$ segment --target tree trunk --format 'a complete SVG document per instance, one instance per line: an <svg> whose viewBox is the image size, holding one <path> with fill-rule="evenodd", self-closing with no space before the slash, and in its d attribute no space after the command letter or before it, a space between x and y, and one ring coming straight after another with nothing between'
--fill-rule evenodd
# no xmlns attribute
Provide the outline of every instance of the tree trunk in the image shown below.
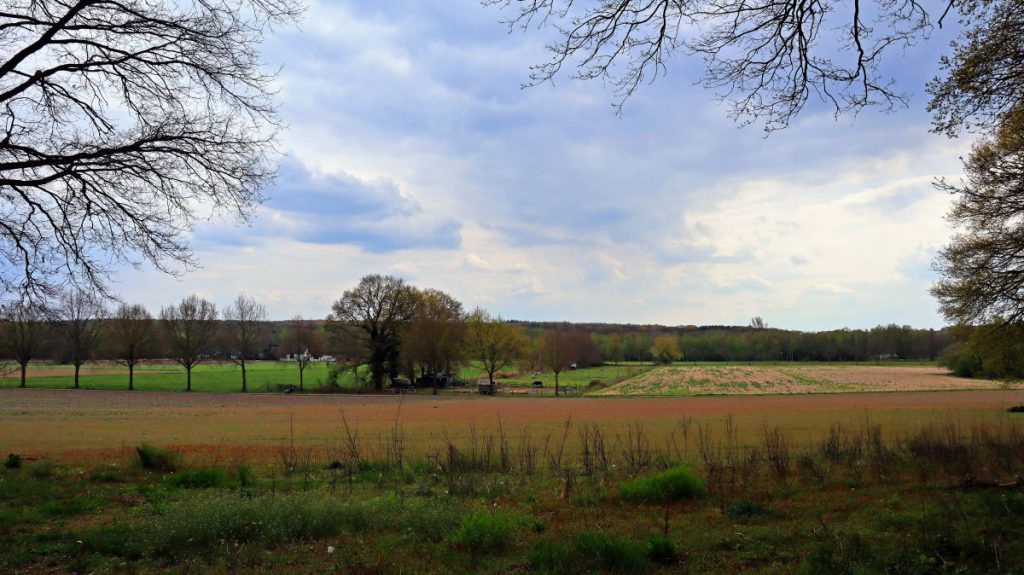
<svg viewBox="0 0 1024 575"><path fill-rule="evenodd" d="M299 390L302 391L304 390L304 370L305 368L300 362L299 366L299 370L300 382Z"/></svg>
<svg viewBox="0 0 1024 575"><path fill-rule="evenodd" d="M191 366L187 366L186 368L187 374L187 387L186 391L190 392L192 391L191 384Z"/></svg>
<svg viewBox="0 0 1024 575"><path fill-rule="evenodd" d="M20 388L26 388L27 362L21 364L21 373Z"/></svg>
<svg viewBox="0 0 1024 575"><path fill-rule="evenodd" d="M128 368L129 366L129 390L133 390L133 388L134 363L129 363Z"/></svg>
<svg viewBox="0 0 1024 575"><path fill-rule="evenodd" d="M559 395L559 373L560 372L556 371L554 372L555 378L555 396L558 397Z"/></svg>
<svg viewBox="0 0 1024 575"><path fill-rule="evenodd" d="M74 387L75 389L79 389L79 380L80 364L75 363L74 380Z"/></svg>
<svg viewBox="0 0 1024 575"><path fill-rule="evenodd" d="M246 368L244 361L243 360L241 364L242 374L242 392L247 392Z"/></svg>

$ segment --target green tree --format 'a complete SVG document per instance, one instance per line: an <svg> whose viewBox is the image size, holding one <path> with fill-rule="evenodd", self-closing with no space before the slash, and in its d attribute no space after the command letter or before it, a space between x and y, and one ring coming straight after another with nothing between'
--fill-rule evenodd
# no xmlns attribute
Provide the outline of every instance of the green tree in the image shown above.
<svg viewBox="0 0 1024 575"><path fill-rule="evenodd" d="M1024 321L1024 104L1007 114L993 137L985 139L975 145L965 162L966 180L959 184L943 182L941 186L957 196L948 219L962 230L940 254L935 266L942 278L931 288L945 317L952 322L969 324L990 323L998 319L1012 324Z"/></svg>
<svg viewBox="0 0 1024 575"><path fill-rule="evenodd" d="M484 310L477 308L470 315L467 322L467 342L470 356L480 362L487 374L490 384L494 386L494 375L506 367L514 364L526 354L529 344L529 340L522 328L509 323L499 317L493 318Z"/></svg>
<svg viewBox="0 0 1024 575"><path fill-rule="evenodd" d="M682 358L682 354L680 350L679 341L675 336L667 335L660 335L655 338L654 343L650 351L653 358L659 363L667 365Z"/></svg>
<svg viewBox="0 0 1024 575"><path fill-rule="evenodd" d="M402 352L414 370L418 370L421 376L430 378L433 383L434 393L437 393L437 374L447 372L454 372L464 353L466 329L466 315L460 302L451 296L439 290L425 289L417 294L414 314L402 338Z"/></svg>

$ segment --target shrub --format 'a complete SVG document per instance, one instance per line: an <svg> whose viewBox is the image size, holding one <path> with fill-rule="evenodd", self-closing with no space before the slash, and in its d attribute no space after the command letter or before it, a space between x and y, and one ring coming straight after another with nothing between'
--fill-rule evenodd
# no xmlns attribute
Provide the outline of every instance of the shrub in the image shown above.
<svg viewBox="0 0 1024 575"><path fill-rule="evenodd" d="M1013 413L1024 413L1024 405L1016 405L1018 406L1013 406L1008 409L1008 412Z"/></svg>
<svg viewBox="0 0 1024 575"><path fill-rule="evenodd" d="M969 378L981 375L982 367L982 360L968 345L961 343L954 343L947 347L940 355L938 359L939 366L947 368L956 376Z"/></svg>
<svg viewBox="0 0 1024 575"><path fill-rule="evenodd" d="M168 484L182 488L209 488L220 487L226 484L227 478L222 470L213 468L202 468L179 472L167 478Z"/></svg>
<svg viewBox="0 0 1024 575"><path fill-rule="evenodd" d="M4 467L8 469L17 469L21 468L22 464L22 459L20 455L12 453L9 453L5 459L4 463Z"/></svg>
<svg viewBox="0 0 1024 575"><path fill-rule="evenodd" d="M225 543L257 543L272 545L336 535L341 529L344 515L339 510L341 503L305 496L281 496L272 498L248 499L225 497L193 500L169 507L164 513L135 524L106 526L86 533L82 537L85 548L103 553L126 557L173 556L212 548Z"/></svg>
<svg viewBox="0 0 1024 575"><path fill-rule="evenodd" d="M57 472L57 466L52 461L42 460L33 465L30 470L32 477L36 479L48 479L54 477Z"/></svg>
<svg viewBox="0 0 1024 575"><path fill-rule="evenodd" d="M499 551L505 548L513 531L523 522L520 517L504 513L496 513L476 511L464 516L456 529L449 538L449 543L456 547L464 549L472 553L486 553Z"/></svg>
<svg viewBox="0 0 1024 575"><path fill-rule="evenodd" d="M531 551L528 558L531 569L555 573L577 573L598 570L611 570L629 572L642 571L646 563L646 551L643 546L614 537L602 534L582 533L569 543L557 543L550 541L540 541Z"/></svg>
<svg viewBox="0 0 1024 575"><path fill-rule="evenodd" d="M137 453L140 466L144 469L148 470L168 472L172 472L177 470L180 464L180 455L170 450L158 448L144 443L136 448Z"/></svg>
<svg viewBox="0 0 1024 575"><path fill-rule="evenodd" d="M678 550L675 542L665 536L655 535L648 539L645 549L645 554L648 559L662 565L671 565L678 562Z"/></svg>
<svg viewBox="0 0 1024 575"><path fill-rule="evenodd" d="M235 469L235 474L240 488L244 489L252 486L254 481L251 468L246 465L240 464Z"/></svg>
<svg viewBox="0 0 1024 575"><path fill-rule="evenodd" d="M749 518L757 516L763 516L771 514L771 510L764 506L756 502L748 501L740 501L726 508L726 514L738 518Z"/></svg>
<svg viewBox="0 0 1024 575"><path fill-rule="evenodd" d="M574 541L572 545L573 554L585 558L593 558L597 560L598 567L631 572L642 570L645 565L645 557L644 550L637 544L623 540L617 537L601 534L581 533Z"/></svg>
<svg viewBox="0 0 1024 575"><path fill-rule="evenodd" d="M621 483L619 487L622 498L628 501L651 503L676 501L695 498L704 493L704 483L685 467L676 467L655 474L641 477Z"/></svg>

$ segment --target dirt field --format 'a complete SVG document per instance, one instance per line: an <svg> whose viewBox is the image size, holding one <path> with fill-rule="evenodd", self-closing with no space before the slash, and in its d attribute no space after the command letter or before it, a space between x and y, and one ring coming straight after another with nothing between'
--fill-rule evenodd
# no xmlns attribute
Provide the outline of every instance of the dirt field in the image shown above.
<svg viewBox="0 0 1024 575"><path fill-rule="evenodd" d="M508 437L558 440L570 420L569 443L575 443L578 430L585 424L599 423L612 435L625 432L629 422L642 422L653 440L660 441L682 432L681 422L718 424L731 415L743 435L755 441L764 425L782 425L795 441L816 441L833 422L858 427L868 421L883 424L890 433L900 433L928 421L959 419L965 423L1009 417L1005 408L1024 402L1022 392L1005 390L950 392L835 394L830 395L648 398L580 398L562 399L410 396L404 398L371 396L303 396L4 389L0 391L0 452L73 460L131 460L133 448L143 442L172 446L198 459L222 461L237 457L274 461L283 446L291 443L317 450L317 457L329 457L327 451L339 449L344 435L340 419L343 411L367 452L382 450L396 425L410 455L439 450L447 439L464 446L497 432L499 424ZM696 431L691 427L687 438L675 437L693 443Z"/></svg>
<svg viewBox="0 0 1024 575"><path fill-rule="evenodd" d="M617 384L597 393L599 395L644 395L667 396L788 394L865 392L880 391L920 391L1006 389L1020 389L1022 384L952 377L944 368L926 366L806 365L705 366L675 366L658 368L640 376Z"/></svg>

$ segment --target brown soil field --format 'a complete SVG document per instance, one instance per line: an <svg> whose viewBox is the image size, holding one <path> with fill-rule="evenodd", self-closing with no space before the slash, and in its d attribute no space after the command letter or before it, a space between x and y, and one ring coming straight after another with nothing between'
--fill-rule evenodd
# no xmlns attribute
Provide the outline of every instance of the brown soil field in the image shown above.
<svg viewBox="0 0 1024 575"><path fill-rule="evenodd" d="M632 379L619 383L597 393L601 395L654 395L661 396L838 393L884 391L930 391L953 390L1020 389L1022 383L960 378L950 375L945 369L931 366L806 365L705 366L670 366L658 368Z"/></svg>
<svg viewBox="0 0 1024 575"><path fill-rule="evenodd" d="M641 423L652 441L681 441L694 445L697 424L721 427L725 418L731 417L743 437L755 442L764 426L781 426L796 443L818 440L830 425L859 426L878 423L892 434L904 433L928 423L993 421L1018 415L1005 413L1008 406L1024 403L1024 393L1008 390L941 392L651 398L569 398L414 396L398 397L129 392L21 389L1 389L0 394L0 453L18 453L31 457L51 457L71 461L121 461L129 464L135 446L144 443L174 447L197 461L221 461L241 458L272 463L289 444L313 451L319 461L333 456L343 443L342 413L368 456L382 453L392 433L397 430L409 455L438 452L449 440L465 449L476 439L481 444L501 431L514 442L525 438L541 443L559 442L569 422L567 446L575 444L582 425L599 424L612 438L625 434L629 424Z"/></svg>

